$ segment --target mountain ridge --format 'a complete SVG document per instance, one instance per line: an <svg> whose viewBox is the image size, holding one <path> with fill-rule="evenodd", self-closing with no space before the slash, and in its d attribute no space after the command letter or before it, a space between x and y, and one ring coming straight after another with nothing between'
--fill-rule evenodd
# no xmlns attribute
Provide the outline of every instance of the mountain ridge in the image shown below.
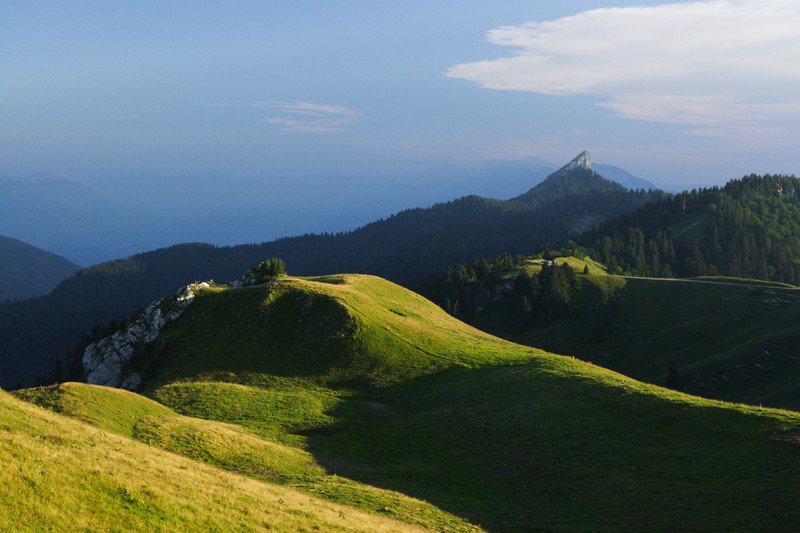
<svg viewBox="0 0 800 533"><path fill-rule="evenodd" d="M49 292L64 279L78 271L80 267L65 258L41 249L17 239L0 235L0 303L9 299L19 300L42 295Z"/></svg>
<svg viewBox="0 0 800 533"><path fill-rule="evenodd" d="M574 194L581 194L590 191L626 191L625 187L620 184L603 177L592 170L590 155L587 151L583 151L568 163L523 194L511 199L510 202L519 202L534 205L540 205L556 199Z"/></svg>
<svg viewBox="0 0 800 533"><path fill-rule="evenodd" d="M0 307L0 382L8 388L31 383L47 374L59 357L64 367L81 335L97 325L126 317L162 294L174 292L189 279L235 279L248 267L268 257L280 257L286 261L290 272L301 275L326 274L345 271L376 274L407 285L418 283L429 274L475 257L522 253L544 246L556 245L578 234L579 230L632 210L663 194L632 192L596 176L572 176L583 171L575 169L530 190L530 201L500 201L471 196L423 209L408 210L345 233L308 235L253 245L222 247L198 244L176 246L90 267L65 280L48 295L38 299ZM561 180L568 183L563 187L558 185Z"/></svg>
<svg viewBox="0 0 800 533"><path fill-rule="evenodd" d="M605 178L618 183L629 189L635 190L640 189L649 190L662 188L649 181L634 175L616 166L601 164L593 164L593 170Z"/></svg>
<svg viewBox="0 0 800 533"><path fill-rule="evenodd" d="M662 198L614 220L606 221L576 240L592 251L592 255L608 266L611 272L658 277L728 276L750 278L800 285L800 191L800 180L794 176L768 175L752 175L728 182L725 186L693 190Z"/></svg>

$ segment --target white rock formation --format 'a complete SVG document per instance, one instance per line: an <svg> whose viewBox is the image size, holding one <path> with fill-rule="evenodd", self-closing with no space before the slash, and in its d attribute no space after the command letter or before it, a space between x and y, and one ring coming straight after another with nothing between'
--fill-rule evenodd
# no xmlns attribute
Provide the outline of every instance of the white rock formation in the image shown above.
<svg viewBox="0 0 800 533"><path fill-rule="evenodd" d="M591 170L591 160L590 155L587 151L583 151L571 161L566 165L559 170L562 171L570 170L580 168L588 170Z"/></svg>
<svg viewBox="0 0 800 533"><path fill-rule="evenodd" d="M88 346L84 353L82 361L86 377L87 383L133 390L137 390L141 386L143 378L140 374L127 368L129 362L135 353L136 347L153 343L158 337L166 324L178 318L186 307L193 301L198 290L211 286L206 282L187 285L172 297L165 298L148 306L127 328Z"/></svg>

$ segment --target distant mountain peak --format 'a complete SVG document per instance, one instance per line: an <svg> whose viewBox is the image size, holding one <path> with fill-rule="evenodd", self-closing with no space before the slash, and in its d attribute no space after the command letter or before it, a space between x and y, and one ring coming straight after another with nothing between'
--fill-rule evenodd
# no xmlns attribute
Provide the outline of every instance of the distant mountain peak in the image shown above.
<svg viewBox="0 0 800 533"><path fill-rule="evenodd" d="M583 151L573 159L567 164L558 171L566 171L581 168L579 169L591 170L591 159L590 155L588 151Z"/></svg>
<svg viewBox="0 0 800 533"><path fill-rule="evenodd" d="M509 201L521 201L529 205L541 205L566 196L599 190L606 191L625 191L624 187L618 183L608 180L592 171L590 155L587 151L583 151L567 164L525 193Z"/></svg>

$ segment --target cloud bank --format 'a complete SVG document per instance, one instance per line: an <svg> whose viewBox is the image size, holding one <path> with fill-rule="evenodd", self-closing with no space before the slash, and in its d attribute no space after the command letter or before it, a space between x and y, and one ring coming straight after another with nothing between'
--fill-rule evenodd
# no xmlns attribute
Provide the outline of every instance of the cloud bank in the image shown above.
<svg viewBox="0 0 800 533"><path fill-rule="evenodd" d="M651 7L607 8L590 10L556 20L501 27L487 32L487 40L493 44L516 48L512 56L457 65L447 70L447 76L473 81L489 89L526 91L550 95L584 94L596 97L598 104L625 118L687 125L696 134L739 138L795 130L800 116L800 2L792 0L714 0L667 4Z"/></svg>

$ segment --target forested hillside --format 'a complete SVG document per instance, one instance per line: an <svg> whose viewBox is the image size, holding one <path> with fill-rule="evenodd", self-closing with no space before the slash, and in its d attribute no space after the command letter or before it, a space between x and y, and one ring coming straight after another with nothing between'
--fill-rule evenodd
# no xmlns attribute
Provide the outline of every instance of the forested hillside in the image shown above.
<svg viewBox="0 0 800 533"><path fill-rule="evenodd" d="M104 263L84 270L63 282L49 295L27 301L0 305L0 386L27 385L47 377L59 357L64 368L81 336L97 325L129 316L132 312L191 281L211 279L222 281L238 278L249 267L270 256L284 259L291 274L304 275L350 272L375 274L408 286L415 286L430 274L476 257L496 255L503 252L522 253L560 243L603 221L627 213L665 195L660 192L629 191L582 168L562 169L518 199L503 202L472 196L427 208L408 210L347 233L296 236L262 244L221 247L199 244L182 245L137 255L128 259Z"/></svg>
<svg viewBox="0 0 800 533"><path fill-rule="evenodd" d="M57 284L68 276L76 272L80 267L66 259L13 238L0 236L0 302L10 299L19 300L45 294L54 288Z"/></svg>
<svg viewBox="0 0 800 533"><path fill-rule="evenodd" d="M580 239L581 244L592 249L592 255L607 265L612 273L629 273L642 276L665 277L687 277L709 275L741 277L800 284L800 180L793 176L770 175L760 176L752 175L728 183L724 187L695 190L665 197L626 216L607 222Z"/></svg>

